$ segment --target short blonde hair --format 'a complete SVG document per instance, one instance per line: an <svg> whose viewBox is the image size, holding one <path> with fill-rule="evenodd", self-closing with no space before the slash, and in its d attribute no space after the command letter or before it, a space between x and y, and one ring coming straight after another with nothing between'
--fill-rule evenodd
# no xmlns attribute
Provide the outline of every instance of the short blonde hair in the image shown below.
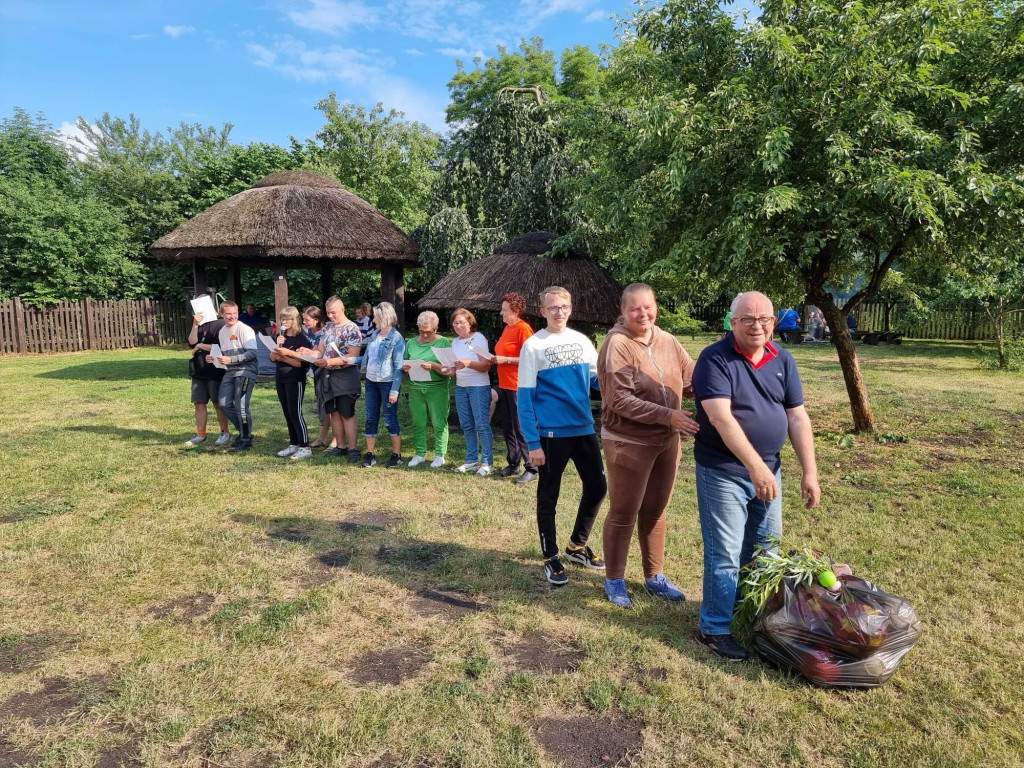
<svg viewBox="0 0 1024 768"><path fill-rule="evenodd" d="M420 313L417 318L417 327L420 328L426 323L430 323L435 329L439 327L439 317L434 311L427 310Z"/></svg>
<svg viewBox="0 0 1024 768"><path fill-rule="evenodd" d="M657 303L655 290L648 284L640 282L636 282L628 285L624 288L620 301L620 310L624 310L628 299L633 295L639 293L650 293Z"/></svg>
<svg viewBox="0 0 1024 768"><path fill-rule="evenodd" d="M572 297L570 293L563 287L559 286L550 286L543 289L539 294L539 301L542 308L543 308L546 295L553 295L560 296L566 299L571 303Z"/></svg>
<svg viewBox="0 0 1024 768"><path fill-rule="evenodd" d="M373 309L373 317L378 329L386 327L394 328L397 324L397 314L393 305L388 302L382 302Z"/></svg>
<svg viewBox="0 0 1024 768"><path fill-rule="evenodd" d="M345 305L341 298L336 295L333 295L327 299L325 303L325 308L330 306L336 303L341 305L342 310L343 314L345 310Z"/></svg>
<svg viewBox="0 0 1024 768"><path fill-rule="evenodd" d="M295 306L287 306L280 311L279 316L279 321L286 319L290 321L289 329L284 333L288 336L294 336L303 331L299 320L300 316L299 312Z"/></svg>

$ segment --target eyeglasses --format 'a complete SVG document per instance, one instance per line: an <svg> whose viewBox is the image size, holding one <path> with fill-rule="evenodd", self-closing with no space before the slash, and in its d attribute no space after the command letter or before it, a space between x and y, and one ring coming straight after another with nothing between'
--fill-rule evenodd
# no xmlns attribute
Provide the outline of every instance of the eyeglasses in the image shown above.
<svg viewBox="0 0 1024 768"><path fill-rule="evenodd" d="M758 317L747 317L737 318L738 322L744 327L749 328L753 327L755 323L759 323L762 326L766 327L772 324L776 319L772 316L762 316Z"/></svg>
<svg viewBox="0 0 1024 768"><path fill-rule="evenodd" d="M545 311L551 314L560 315L568 314L571 310L571 305L556 305L552 306L545 307Z"/></svg>

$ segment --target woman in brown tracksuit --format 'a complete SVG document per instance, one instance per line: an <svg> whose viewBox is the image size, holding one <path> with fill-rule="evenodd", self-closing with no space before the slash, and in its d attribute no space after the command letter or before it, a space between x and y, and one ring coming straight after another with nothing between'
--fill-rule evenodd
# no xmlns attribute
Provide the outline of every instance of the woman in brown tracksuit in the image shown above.
<svg viewBox="0 0 1024 768"><path fill-rule="evenodd" d="M608 334L599 354L598 367L602 396L602 439L606 457L610 506L604 525L603 539L606 564L605 590L610 602L625 608L633 607L623 578L633 527L637 524L647 591L673 601L685 600L684 594L663 575L667 505L671 498L680 456L680 434L691 436L697 432L697 422L680 409L683 393L688 394L695 363L672 335L656 327L657 305L652 288L644 283L633 283L625 288L621 302L622 320Z"/></svg>

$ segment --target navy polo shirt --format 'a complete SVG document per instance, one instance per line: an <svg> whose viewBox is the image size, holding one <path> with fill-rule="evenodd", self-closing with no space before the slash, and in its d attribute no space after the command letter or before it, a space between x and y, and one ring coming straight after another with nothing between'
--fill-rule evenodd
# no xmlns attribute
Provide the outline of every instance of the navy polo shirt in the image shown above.
<svg viewBox="0 0 1024 768"><path fill-rule="evenodd" d="M728 398L731 402L731 411L753 447L774 473L781 466L780 453L788 434L788 422L786 410L802 405L804 401L802 387L794 359L788 351L767 343L762 360L756 365L736 349L734 335L730 332L724 338L704 349L698 359L693 375L693 388L697 405L696 419L700 426L694 442L694 459L701 465L749 479L749 472L729 449L711 424L702 404L705 399Z"/></svg>

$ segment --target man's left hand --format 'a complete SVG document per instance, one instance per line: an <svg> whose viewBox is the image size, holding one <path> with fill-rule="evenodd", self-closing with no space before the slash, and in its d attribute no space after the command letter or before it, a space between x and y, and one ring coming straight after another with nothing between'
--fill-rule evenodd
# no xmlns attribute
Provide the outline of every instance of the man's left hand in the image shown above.
<svg viewBox="0 0 1024 768"><path fill-rule="evenodd" d="M820 500L821 492L817 476L815 475L804 475L801 482L801 498L807 509L812 509L817 506Z"/></svg>
<svg viewBox="0 0 1024 768"><path fill-rule="evenodd" d="M398 398L398 394L396 393L389 393L388 400L389 404L394 404L397 402Z"/></svg>

